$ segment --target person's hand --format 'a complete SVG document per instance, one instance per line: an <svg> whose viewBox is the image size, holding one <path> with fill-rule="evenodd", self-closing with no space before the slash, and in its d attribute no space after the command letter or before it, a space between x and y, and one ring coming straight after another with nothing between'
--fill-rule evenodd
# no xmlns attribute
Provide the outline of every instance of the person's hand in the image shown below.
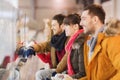
<svg viewBox="0 0 120 80"><path fill-rule="evenodd" d="M65 73L64 78L63 80L76 80L78 79L74 79L70 76L66 74Z"/></svg>
<svg viewBox="0 0 120 80"><path fill-rule="evenodd" d="M59 73L57 74L53 77L50 78L53 80L63 80L64 79L64 75L66 74L61 74Z"/></svg>
<svg viewBox="0 0 120 80"><path fill-rule="evenodd" d="M32 56L33 54L35 57L35 52L33 47L29 47L27 48L25 46L21 47L18 51L18 56L20 57L27 58Z"/></svg>

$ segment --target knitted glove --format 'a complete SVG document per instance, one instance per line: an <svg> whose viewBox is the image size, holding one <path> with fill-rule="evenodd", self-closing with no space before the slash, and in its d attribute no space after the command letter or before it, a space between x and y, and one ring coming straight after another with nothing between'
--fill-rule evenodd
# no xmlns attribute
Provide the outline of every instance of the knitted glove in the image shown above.
<svg viewBox="0 0 120 80"><path fill-rule="evenodd" d="M18 56L23 56L23 55L25 52L25 46L22 46L18 51Z"/></svg>
<svg viewBox="0 0 120 80"><path fill-rule="evenodd" d="M35 52L33 47L30 47L26 49L24 55L23 53L23 57L28 57L34 55L35 57Z"/></svg>
<svg viewBox="0 0 120 80"><path fill-rule="evenodd" d="M53 77L58 73L56 71L52 73L52 77Z"/></svg>
<svg viewBox="0 0 120 80"><path fill-rule="evenodd" d="M52 79L46 78L44 79L46 80L50 80Z"/></svg>

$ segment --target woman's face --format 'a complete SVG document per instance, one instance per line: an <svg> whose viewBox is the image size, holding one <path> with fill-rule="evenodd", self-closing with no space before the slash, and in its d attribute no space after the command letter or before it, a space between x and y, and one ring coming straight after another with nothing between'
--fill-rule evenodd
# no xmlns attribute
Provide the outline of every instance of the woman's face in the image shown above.
<svg viewBox="0 0 120 80"><path fill-rule="evenodd" d="M70 36L74 34L75 30L74 29L74 25L64 25L65 29L66 36Z"/></svg>

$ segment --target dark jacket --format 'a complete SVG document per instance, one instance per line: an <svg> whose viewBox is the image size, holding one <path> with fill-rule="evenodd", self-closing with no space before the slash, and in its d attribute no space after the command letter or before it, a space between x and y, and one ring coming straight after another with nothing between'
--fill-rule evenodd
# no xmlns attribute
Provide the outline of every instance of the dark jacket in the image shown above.
<svg viewBox="0 0 120 80"><path fill-rule="evenodd" d="M71 53L70 57L71 61L71 64L75 73L76 74L72 75L73 78L77 78L77 79L82 77L86 75L84 65L84 60L83 53L84 55L83 50L85 38L85 34L83 33L81 34L79 34L79 35L73 44Z"/></svg>

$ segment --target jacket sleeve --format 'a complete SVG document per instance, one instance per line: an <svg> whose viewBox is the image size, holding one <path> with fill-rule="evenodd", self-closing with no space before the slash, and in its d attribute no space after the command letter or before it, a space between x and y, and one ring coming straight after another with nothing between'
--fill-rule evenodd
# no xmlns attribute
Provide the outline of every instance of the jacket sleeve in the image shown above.
<svg viewBox="0 0 120 80"><path fill-rule="evenodd" d="M81 73L82 72L78 73L77 73L73 75L72 74L72 78L76 79L80 77Z"/></svg>
<svg viewBox="0 0 120 80"><path fill-rule="evenodd" d="M60 73L66 70L67 66L67 60L68 52L66 52L64 56L60 62L57 66L56 71L58 73Z"/></svg>
<svg viewBox="0 0 120 80"><path fill-rule="evenodd" d="M108 55L115 69L117 70L116 73L112 78L112 79L109 80L119 80L120 78L120 36L116 36L118 37L114 37L110 38L109 42L106 44L108 44L108 48L107 49Z"/></svg>
<svg viewBox="0 0 120 80"><path fill-rule="evenodd" d="M86 75L85 77L83 77L77 80L88 80Z"/></svg>
<svg viewBox="0 0 120 80"><path fill-rule="evenodd" d="M76 48L77 53L73 53L79 55L77 56L78 58L78 62L79 72L75 72L77 73L71 76L76 79L77 78L78 79L84 76L86 76L85 68L84 63L84 50L83 52L84 47L85 35L84 34L80 34L76 40L75 41L73 45L75 46L75 43L79 45L81 47ZM76 46L77 46L77 45L76 44Z"/></svg>
<svg viewBox="0 0 120 80"><path fill-rule="evenodd" d="M83 47L82 45L80 49L79 47L78 53L77 53L79 58L78 59L79 63L78 61L79 71L80 72L78 72L71 76L73 77L71 78L78 79L86 75L85 70L84 64L83 51Z"/></svg>
<svg viewBox="0 0 120 80"><path fill-rule="evenodd" d="M48 41L40 43L39 44L35 44L32 46L36 52L39 52L50 51L50 42L46 42Z"/></svg>
<svg viewBox="0 0 120 80"><path fill-rule="evenodd" d="M67 66L67 60L68 52L66 52L62 59L57 66L56 71L58 73L60 73L66 70ZM66 45L69 40L70 37L68 37L65 44Z"/></svg>

